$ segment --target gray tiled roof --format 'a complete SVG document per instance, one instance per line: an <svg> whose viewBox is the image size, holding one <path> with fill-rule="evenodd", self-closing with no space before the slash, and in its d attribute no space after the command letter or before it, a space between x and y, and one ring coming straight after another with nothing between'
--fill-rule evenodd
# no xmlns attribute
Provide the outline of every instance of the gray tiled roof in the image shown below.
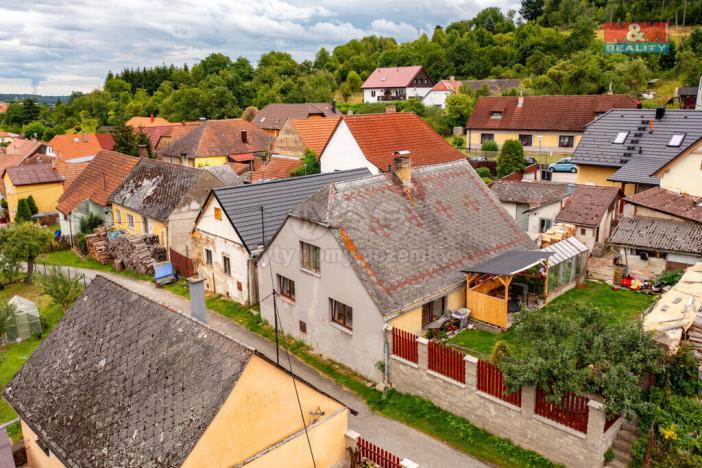
<svg viewBox="0 0 702 468"><path fill-rule="evenodd" d="M405 194L392 172L353 181L334 183L309 199L293 211L293 216L330 226L362 283L382 313L388 314L429 300L466 280L461 271L510 250L534 249L535 245L510 216L487 186L480 179L466 160L420 167L412 169L412 190Z"/></svg>
<svg viewBox="0 0 702 468"><path fill-rule="evenodd" d="M236 186L243 185L243 182L239 176L229 164L222 164L224 165L211 166L207 166L203 168L219 179L225 186Z"/></svg>
<svg viewBox="0 0 702 468"><path fill-rule="evenodd" d="M5 390L5 396L21 416L66 466L77 467L155 467L180 466L200 438L236 384L253 351L181 314L174 312L103 277L98 276L16 375Z"/></svg>
<svg viewBox="0 0 702 468"><path fill-rule="evenodd" d="M202 178L206 178L210 180L212 188L223 185L217 178L205 170L174 164L152 159L143 159L135 166L127 177L109 197L108 201L124 206L150 218L163 221L167 220L172 212L191 191Z"/></svg>
<svg viewBox="0 0 702 468"><path fill-rule="evenodd" d="M611 238L611 244L631 246L646 249L702 255L702 224L698 223L676 221L656 218L642 217L624 217L619 223Z"/></svg>
<svg viewBox="0 0 702 468"><path fill-rule="evenodd" d="M300 203L330 183L369 176L370 172L366 168L276 180L235 187L224 187L212 191L249 252L254 250L272 238L283 223L288 214ZM265 240L264 237L260 207L264 209Z"/></svg>
<svg viewBox="0 0 702 468"><path fill-rule="evenodd" d="M658 185L659 179L651 175L676 156L702 137L702 113L691 110L666 110L664 117L656 121L654 109L613 109L589 124L573 155L571 163L620 168L609 180L615 181L654 185ZM686 135L680 147L667 146L673 133L685 133ZM629 132L623 144L613 143L618 132ZM650 131L649 122L653 120L653 132Z"/></svg>
<svg viewBox="0 0 702 468"><path fill-rule="evenodd" d="M491 189L496 195L501 202L528 204L531 206L537 206L557 201L568 195L568 184L548 183L531 182L521 181L497 180L490 185Z"/></svg>

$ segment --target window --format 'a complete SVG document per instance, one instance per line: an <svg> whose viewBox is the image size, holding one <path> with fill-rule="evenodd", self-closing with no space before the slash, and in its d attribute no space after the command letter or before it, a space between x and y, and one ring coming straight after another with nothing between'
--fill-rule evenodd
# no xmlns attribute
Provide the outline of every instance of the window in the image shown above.
<svg viewBox="0 0 702 468"><path fill-rule="evenodd" d="M585 228L581 228L580 230L580 234L583 236L587 235L586 234L586 230Z"/></svg>
<svg viewBox="0 0 702 468"><path fill-rule="evenodd" d="M374 97L376 96L376 91L374 90L371 91L371 96Z"/></svg>
<svg viewBox="0 0 702 468"><path fill-rule="evenodd" d="M116 223L120 223L120 225L122 221L121 212L120 210L116 210Z"/></svg>
<svg viewBox="0 0 702 468"><path fill-rule="evenodd" d="M532 142L533 136L530 134L520 134L519 136L519 140L522 146L532 146Z"/></svg>
<svg viewBox="0 0 702 468"><path fill-rule="evenodd" d="M422 324L423 326L439 318L444 314L446 306L446 302L445 297L441 297L422 306Z"/></svg>
<svg viewBox="0 0 702 468"><path fill-rule="evenodd" d="M149 233L149 225L148 218L147 218L144 216L142 216L142 224L143 232L145 233Z"/></svg>
<svg viewBox="0 0 702 468"><path fill-rule="evenodd" d="M231 268L230 261L229 257L223 255L223 266L224 274L230 276L231 274Z"/></svg>
<svg viewBox="0 0 702 468"><path fill-rule="evenodd" d="M503 114L502 111L492 111L491 114L491 119L501 119Z"/></svg>
<svg viewBox="0 0 702 468"><path fill-rule="evenodd" d="M625 141L629 133L628 131L624 131L622 132L618 132L614 140L613 141L614 144L623 144Z"/></svg>
<svg viewBox="0 0 702 468"><path fill-rule="evenodd" d="M542 233L548 231L552 225L553 220L552 219L540 218L539 221L539 232Z"/></svg>
<svg viewBox="0 0 702 468"><path fill-rule="evenodd" d="M295 282L284 276L277 274L278 283L278 287L280 295L290 300L295 301Z"/></svg>
<svg viewBox="0 0 702 468"><path fill-rule="evenodd" d="M214 216L216 220L222 220L222 209L218 207L215 207L214 210Z"/></svg>
<svg viewBox="0 0 702 468"><path fill-rule="evenodd" d="M682 133L682 134L677 133L672 135L668 143L668 146L675 147L680 147L683 141L686 134Z"/></svg>
<svg viewBox="0 0 702 468"><path fill-rule="evenodd" d="M320 271L320 248L316 246L304 242L300 242L301 248L301 267L306 270L317 273L321 272Z"/></svg>
<svg viewBox="0 0 702 468"><path fill-rule="evenodd" d="M481 144L483 144L488 141L493 141L495 140L494 135L493 133L481 133Z"/></svg>
<svg viewBox="0 0 702 468"><path fill-rule="evenodd" d="M239 281L236 282L237 291L242 292L243 290L243 284Z"/></svg>
<svg viewBox="0 0 702 468"><path fill-rule="evenodd" d="M299 328L300 332L306 334L307 332L306 322L302 321L299 321Z"/></svg>
<svg viewBox="0 0 702 468"><path fill-rule="evenodd" d="M352 307L349 306L330 298L330 305L331 317L332 321L348 329L352 329L353 321L353 314Z"/></svg>
<svg viewBox="0 0 702 468"><path fill-rule="evenodd" d="M205 249L205 256L206 264L208 265L212 265L213 261L212 252L210 249Z"/></svg>
<svg viewBox="0 0 702 468"><path fill-rule="evenodd" d="M569 148L574 146L574 136L570 135L563 135L559 136L559 147L564 147Z"/></svg>
<svg viewBox="0 0 702 468"><path fill-rule="evenodd" d="M134 226L134 218L131 214L127 214L127 223L130 228L133 228Z"/></svg>

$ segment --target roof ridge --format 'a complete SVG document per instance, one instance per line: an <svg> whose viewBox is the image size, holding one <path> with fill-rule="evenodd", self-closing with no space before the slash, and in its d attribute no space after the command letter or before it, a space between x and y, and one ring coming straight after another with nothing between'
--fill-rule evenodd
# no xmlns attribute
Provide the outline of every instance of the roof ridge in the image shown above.
<svg viewBox="0 0 702 468"><path fill-rule="evenodd" d="M301 180L334 174L350 173L350 172L367 170L365 168L355 168L353 169L349 169L330 172L325 173L311 174L306 175L302 176L290 177L281 179L267 180L250 184L234 187L219 187L212 190L218 191L222 191L236 188L245 187L251 187L271 184Z"/></svg>

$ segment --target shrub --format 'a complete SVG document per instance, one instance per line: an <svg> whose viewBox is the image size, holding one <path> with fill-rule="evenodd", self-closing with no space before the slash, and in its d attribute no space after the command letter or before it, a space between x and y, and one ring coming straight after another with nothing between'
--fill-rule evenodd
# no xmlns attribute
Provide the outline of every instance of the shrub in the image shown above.
<svg viewBox="0 0 702 468"><path fill-rule="evenodd" d="M492 177L492 175L488 167L481 167L476 169L477 174L483 179Z"/></svg>
<svg viewBox="0 0 702 468"><path fill-rule="evenodd" d="M306 149L304 154L303 163L301 166L293 170L290 175L293 177L315 174L319 174L321 170L319 161L315 152L309 149Z"/></svg>
<svg viewBox="0 0 702 468"><path fill-rule="evenodd" d="M684 272L683 270L676 270L674 271L663 271L657 276L656 280L660 285L665 286L672 286L676 284L681 278Z"/></svg>
<svg viewBox="0 0 702 468"><path fill-rule="evenodd" d="M38 212L38 208L34 199L31 193L27 199L27 204L29 208L32 215L37 214Z"/></svg>
<svg viewBox="0 0 702 468"><path fill-rule="evenodd" d="M611 447L609 448L608 448L604 455L604 464L606 465L613 461L614 459L614 453Z"/></svg>
<svg viewBox="0 0 702 468"><path fill-rule="evenodd" d="M498 147L496 142L493 140L486 140L481 146L481 150L484 151L489 151L494 152L498 151Z"/></svg>
<svg viewBox="0 0 702 468"><path fill-rule="evenodd" d="M504 357L511 355L511 350L507 342L503 340L500 340L495 343L491 354L490 361L495 364L498 365Z"/></svg>
<svg viewBox="0 0 702 468"><path fill-rule="evenodd" d="M14 222L19 223L31 221L31 216L32 214L27 199L22 198L18 202L17 210Z"/></svg>
<svg viewBox="0 0 702 468"><path fill-rule="evenodd" d="M58 267L53 267L47 275L41 277L39 284L43 293L49 295L57 304L61 305L64 311L79 297L83 290L83 284L80 277L76 276L72 278L67 275Z"/></svg>
<svg viewBox="0 0 702 468"><path fill-rule="evenodd" d="M92 233L95 229L103 224L104 220L99 216L91 212L89 212L87 216L80 217L80 234L88 234Z"/></svg>
<svg viewBox="0 0 702 468"><path fill-rule="evenodd" d="M451 139L451 144L454 148L459 149L465 149L466 145L466 141L464 137L460 136L456 135L458 136L453 136Z"/></svg>

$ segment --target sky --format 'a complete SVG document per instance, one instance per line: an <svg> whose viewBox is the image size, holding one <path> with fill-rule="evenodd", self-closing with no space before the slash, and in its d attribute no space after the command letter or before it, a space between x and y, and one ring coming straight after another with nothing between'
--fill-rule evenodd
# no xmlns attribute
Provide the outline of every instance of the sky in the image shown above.
<svg viewBox="0 0 702 468"><path fill-rule="evenodd" d="M414 40L420 32L431 33L435 25L470 18L486 6L498 6L505 12L510 8L518 9L519 0L288 0L112 0L94 1L72 0L0 0L0 93L36 93L46 95L66 95L74 91L87 92L101 86L108 71L116 72L124 68L187 63L191 65L213 52L221 52L233 58L243 56L255 63L261 54L271 50L285 50L298 60L311 59L321 46L330 49L351 39L373 34L395 37L399 41Z"/></svg>

